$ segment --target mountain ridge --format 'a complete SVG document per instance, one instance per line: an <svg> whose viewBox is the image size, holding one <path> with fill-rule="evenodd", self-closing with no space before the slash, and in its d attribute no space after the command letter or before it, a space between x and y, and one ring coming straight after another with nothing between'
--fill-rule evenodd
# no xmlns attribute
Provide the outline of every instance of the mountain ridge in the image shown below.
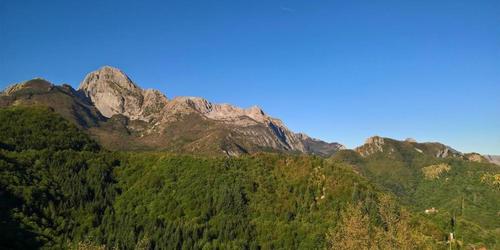
<svg viewBox="0 0 500 250"><path fill-rule="evenodd" d="M4 100L2 106L25 104L33 105L32 97L38 98L36 104L49 106L60 112L67 109L73 110L76 105L69 100L65 103L52 104L53 100L64 98L54 96L43 98L49 94L55 95L54 89L64 89L71 94L65 97L84 103L92 110L92 118L96 122L89 124L80 121L79 112L63 116L86 128L104 145L114 149L165 149L183 152L216 152L232 155L262 151L274 151L306 153L328 156L345 147L338 143L328 143L320 140L303 137L287 128L281 120L270 116L256 105L245 109L227 103L217 104L200 97L176 97L170 100L160 91L152 89L143 89L121 70L110 66L105 66L87 74L76 90L68 85L58 86L46 81L47 88L25 95L20 90L33 88L28 81L8 88L2 94ZM137 144L129 147L128 144Z"/></svg>
<svg viewBox="0 0 500 250"><path fill-rule="evenodd" d="M101 142L113 149L127 149L126 145L114 146L129 141L138 143L130 149L161 149L179 147L178 143L174 146L161 142L166 138L155 138L154 135L171 128L173 123L178 129L183 120L191 118L199 122L197 130L200 134L196 136L188 136L186 148L180 150L190 152L201 147L206 149L215 142L223 149L227 143L227 148L222 150L223 154L233 155L264 150L307 153L323 156L330 156L340 150L348 149L338 142L326 142L301 133L296 133L288 129L281 120L268 115L259 107L255 105L248 108L242 108L226 103L213 103L202 97L184 96L177 96L170 99L163 93L154 89L143 89L121 70L111 66L104 66L87 74L76 90L66 84L59 86L41 78L37 78L6 87L1 93L0 106L41 104L52 107L65 118L74 121L79 125L88 129L94 137L108 138L113 143ZM475 153L462 153L449 146L435 142L418 143L413 139L409 138L401 142L415 145L415 151L424 149L438 157L460 157L471 160L500 164L498 158L485 156ZM381 142L394 139L374 136L367 139L366 143L353 149L364 156L383 150ZM189 129L184 129L181 133L190 133ZM42 96L48 96L45 101ZM146 142L147 137L152 142Z"/></svg>
<svg viewBox="0 0 500 250"><path fill-rule="evenodd" d="M367 138L364 144L355 148L354 151L355 151L365 158L374 154L381 153L386 153L390 155L396 152L399 148L404 147L415 151L420 154L426 155L438 158L453 158L476 162L487 162L494 163L494 159L489 159L487 155L483 155L474 152L464 153L457 150L449 146L439 142L418 142L414 139L410 138L403 140L398 140L390 138L377 136L374 136Z"/></svg>

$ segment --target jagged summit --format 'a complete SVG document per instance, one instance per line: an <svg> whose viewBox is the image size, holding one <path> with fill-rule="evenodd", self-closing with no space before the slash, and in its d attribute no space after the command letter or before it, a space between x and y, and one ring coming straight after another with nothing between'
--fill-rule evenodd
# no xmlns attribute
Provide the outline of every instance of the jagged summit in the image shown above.
<svg viewBox="0 0 500 250"><path fill-rule="evenodd" d="M94 71L87 74L85 78L80 85L78 89L85 89L92 88L94 84L103 84L107 82L111 82L117 85L122 88L130 90L140 89L123 71L117 68L110 66L104 66Z"/></svg>
<svg viewBox="0 0 500 250"><path fill-rule="evenodd" d="M105 66L88 74L80 85L79 90L92 101L105 117L111 117L117 114L123 115L133 120L148 120L154 115L156 119L163 113L189 113L195 111L211 119L218 120L241 125L250 125L252 122L247 119L239 119L245 116L252 119L253 122L264 123L271 121L277 123L281 122L266 115L262 109L256 106L244 109L228 104L214 104L203 98L199 97L177 97L169 102L165 95L159 91L150 89L146 90L142 89L127 76L122 70L109 66ZM165 105L169 107L164 111Z"/></svg>
<svg viewBox="0 0 500 250"><path fill-rule="evenodd" d="M121 70L110 66L105 66L88 74L82 82L78 90L88 97L105 117L112 117L113 115L120 114L135 120L146 120L151 119L151 115L161 110L165 105L167 100L165 96L158 91L154 90L143 90L137 85Z"/></svg>

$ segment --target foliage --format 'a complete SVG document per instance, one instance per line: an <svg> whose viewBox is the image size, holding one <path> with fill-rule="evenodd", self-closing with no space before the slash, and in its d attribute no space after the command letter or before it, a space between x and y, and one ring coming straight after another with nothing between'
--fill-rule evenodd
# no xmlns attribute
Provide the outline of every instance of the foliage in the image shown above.
<svg viewBox="0 0 500 250"><path fill-rule="evenodd" d="M459 157L437 158L434 153L430 154L426 153L426 147L423 152L414 149L414 144L386 139L383 151L374 153L359 160L353 161L354 157L350 155L345 156L340 154L331 158L336 162L349 162L373 183L394 194L398 197L399 202L409 207L414 214L421 214L439 226L440 230L453 233L463 247L486 246L493 249L500 247L500 221L498 215L500 204L500 190L495 187L495 178L500 172L500 167L489 163L467 161ZM425 214L424 210L435 207L438 212L431 214ZM433 147L438 144L428 144Z"/></svg>
<svg viewBox="0 0 500 250"><path fill-rule="evenodd" d="M443 227L433 225L429 220L442 221L413 214L390 195L380 189L339 159L331 160L311 156L262 153L234 158L138 152L109 152L102 150L86 135L50 111L37 108L11 108L0 110L0 115L8 120L1 119L0 142L3 146L0 152L0 232L0 246L5 248L24 249L48 248L101 249L316 249L331 247L350 247L387 249L440 248L435 243L445 237ZM350 152L345 154L349 159L348 163L365 164L370 163ZM453 167L447 175L462 168L451 161ZM414 185L418 186L420 172L409 175L416 178ZM491 244L489 235L484 242ZM350 242L354 236L358 241Z"/></svg>
<svg viewBox="0 0 500 250"><path fill-rule="evenodd" d="M20 151L29 149L40 150L44 149L51 150L58 150L67 149L89 151L97 151L99 146L75 126L64 119L47 108L40 107L34 108L16 107L5 109L0 109L0 148L9 150Z"/></svg>
<svg viewBox="0 0 500 250"><path fill-rule="evenodd" d="M445 164L442 163L442 164L431 165L426 167L423 167L422 169L423 175L424 173L425 178L431 180L438 179L442 173L446 173L446 172L450 171L451 167L449 165Z"/></svg>
<svg viewBox="0 0 500 250"><path fill-rule="evenodd" d="M498 190L500 190L500 173L494 174L490 173L486 173L481 176L481 182L494 188Z"/></svg>

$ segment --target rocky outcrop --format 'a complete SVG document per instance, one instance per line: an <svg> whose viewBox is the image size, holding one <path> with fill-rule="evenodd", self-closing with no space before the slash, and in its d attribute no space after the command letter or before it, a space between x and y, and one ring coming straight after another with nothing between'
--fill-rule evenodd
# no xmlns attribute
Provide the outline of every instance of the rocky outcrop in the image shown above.
<svg viewBox="0 0 500 250"><path fill-rule="evenodd" d="M442 144L438 146L440 147L435 154L436 157L441 158L452 157L459 156L463 155L460 152L448 146Z"/></svg>
<svg viewBox="0 0 500 250"><path fill-rule="evenodd" d="M176 97L167 103L163 114L162 123L166 124L173 121L177 121L183 117L192 114L200 115L208 120L215 121L246 137L247 140L263 147L289 151L308 152L303 142L278 119L273 118L269 116L261 109L255 106L247 109L243 109L229 104L214 104L205 99L198 97Z"/></svg>
<svg viewBox="0 0 500 250"><path fill-rule="evenodd" d="M464 158L469 161L482 163L487 162L489 162L486 157L483 156L478 153L474 153L468 153L464 154Z"/></svg>
<svg viewBox="0 0 500 250"><path fill-rule="evenodd" d="M109 117L117 114L121 114L134 119L140 118L141 109L143 101L142 89L138 87L121 71L112 67L106 66L98 70L90 73L89 73L82 82L79 88L94 104L104 116Z"/></svg>
<svg viewBox="0 0 500 250"><path fill-rule="evenodd" d="M365 144L355 149L360 155L364 157L380 152L384 152L385 139L382 137L377 136L373 136L366 139Z"/></svg>
<svg viewBox="0 0 500 250"><path fill-rule="evenodd" d="M88 74L82 82L78 90L88 97L105 117L110 117L118 114L123 115L133 120L147 120L161 111L167 101L166 97L158 91L154 90L143 90L139 87L124 73L119 69L108 66L104 66L98 70Z"/></svg>
<svg viewBox="0 0 500 250"><path fill-rule="evenodd" d="M158 90L148 89L142 92L143 100L140 112L139 113L139 119L146 120L150 120L159 118L164 109L168 102L167 97Z"/></svg>
<svg viewBox="0 0 500 250"><path fill-rule="evenodd" d="M229 124L243 126L248 126L270 122L281 123L277 120L266 115L263 110L255 106L247 109L243 109L229 104L214 104L203 98L197 97L177 97L168 103L167 113L183 113L196 112L207 118L223 122Z"/></svg>
<svg viewBox="0 0 500 250"><path fill-rule="evenodd" d="M484 156L486 159L487 160L491 163L498 165L500 165L500 155L484 155Z"/></svg>
<svg viewBox="0 0 500 250"><path fill-rule="evenodd" d="M332 155L341 150L345 150L346 148L345 146L339 143L334 142L330 143L314 138L312 138L303 133L299 133L295 135L301 140L305 147L306 151L312 154L323 156L327 157Z"/></svg>

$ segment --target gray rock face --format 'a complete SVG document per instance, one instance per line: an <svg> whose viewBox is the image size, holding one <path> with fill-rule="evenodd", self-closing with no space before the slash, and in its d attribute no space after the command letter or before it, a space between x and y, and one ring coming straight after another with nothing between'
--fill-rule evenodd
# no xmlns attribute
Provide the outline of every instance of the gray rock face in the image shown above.
<svg viewBox="0 0 500 250"><path fill-rule="evenodd" d="M485 158L491 163L498 165L500 165L500 155L484 155Z"/></svg>
<svg viewBox="0 0 500 250"><path fill-rule="evenodd" d="M440 150L436 153L436 157L441 158L445 158L449 156L461 155L462 154L458 151L448 146L446 146Z"/></svg>
<svg viewBox="0 0 500 250"><path fill-rule="evenodd" d="M156 90L143 90L139 87L124 73L120 70L109 66L104 66L99 70L89 73L82 82L78 90L83 92L94 104L105 117L110 117L117 114L123 115L133 120L148 120L150 116L159 112L165 105L167 101L166 97Z"/></svg>
<svg viewBox="0 0 500 250"><path fill-rule="evenodd" d="M303 143L305 147L307 152L318 155L323 156L330 156L340 150L344 150L347 148L343 145L335 142L331 143L326 142L318 139L312 138L307 135L302 133L295 134L299 139Z"/></svg>
<svg viewBox="0 0 500 250"><path fill-rule="evenodd" d="M140 133L161 133L173 123L183 119L182 117L192 114L200 115L204 119L218 123L225 128L244 138L244 140L263 148L267 148L308 153L317 153L321 155L329 155L344 147L337 143L328 143L301 136L292 132L278 119L268 116L263 110L256 106L245 109L228 104L214 104L205 99L197 97L179 97L169 100L160 92L156 90L144 90L139 87L122 71L112 67L106 66L88 74L79 86L79 91L89 98L101 113L108 118L114 115L122 115L131 120L142 120L150 123L150 129Z"/></svg>
<svg viewBox="0 0 500 250"><path fill-rule="evenodd" d="M262 110L255 106L245 109L240 108L229 104L215 104L210 102L205 99L197 97L176 97L166 105L165 116L167 121L171 117L191 113L196 113L201 115L207 119L216 121L227 125L237 131L246 135L248 140L253 142L263 147L284 149L291 151L307 152L303 142L278 119L273 118L269 116ZM265 127L268 133L265 133L257 127Z"/></svg>

